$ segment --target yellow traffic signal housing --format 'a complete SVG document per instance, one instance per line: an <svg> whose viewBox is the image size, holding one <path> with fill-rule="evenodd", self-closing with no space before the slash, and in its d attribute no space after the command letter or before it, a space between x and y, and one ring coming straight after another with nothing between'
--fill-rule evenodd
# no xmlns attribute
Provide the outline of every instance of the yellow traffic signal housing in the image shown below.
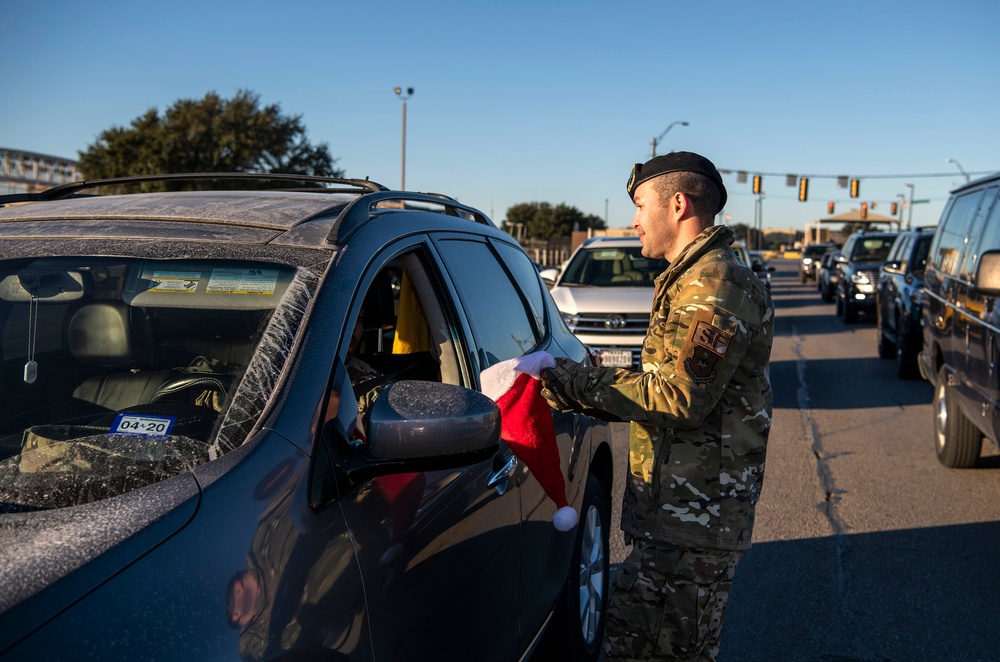
<svg viewBox="0 0 1000 662"><path fill-rule="evenodd" d="M850 182L850 195L853 199L859 197L859 192L860 184L858 179L852 179Z"/></svg>
<svg viewBox="0 0 1000 662"><path fill-rule="evenodd" d="M760 175L755 175L753 178L753 194L761 194L761 181L762 179Z"/></svg>
<svg viewBox="0 0 1000 662"><path fill-rule="evenodd" d="M868 204L866 203L862 203L861 208L861 218L863 219L867 219L868 215Z"/></svg>
<svg viewBox="0 0 1000 662"><path fill-rule="evenodd" d="M799 201L806 201L808 192L808 178L802 177L799 181L799 190L798 197Z"/></svg>

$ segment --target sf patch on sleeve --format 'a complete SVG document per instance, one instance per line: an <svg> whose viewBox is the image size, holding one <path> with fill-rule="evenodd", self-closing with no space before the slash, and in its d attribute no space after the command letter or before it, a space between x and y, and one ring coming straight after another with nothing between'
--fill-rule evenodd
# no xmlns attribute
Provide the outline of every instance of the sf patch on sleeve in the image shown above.
<svg viewBox="0 0 1000 662"><path fill-rule="evenodd" d="M718 373L717 367L726 357L734 335L728 333L704 320L697 320L690 331L681 356L685 370L691 379L697 383L710 383L715 379Z"/></svg>

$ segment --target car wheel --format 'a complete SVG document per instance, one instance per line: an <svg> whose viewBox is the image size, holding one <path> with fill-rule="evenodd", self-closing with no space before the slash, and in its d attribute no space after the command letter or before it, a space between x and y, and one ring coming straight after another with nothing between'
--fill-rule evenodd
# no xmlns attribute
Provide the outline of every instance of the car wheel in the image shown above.
<svg viewBox="0 0 1000 662"><path fill-rule="evenodd" d="M877 339L877 350L879 358L888 359L895 358L897 354L895 344L886 337L883 331L882 316L878 312L877 317L876 331Z"/></svg>
<svg viewBox="0 0 1000 662"><path fill-rule="evenodd" d="M918 350L915 345L910 339L908 335L900 334L896 347L897 373L899 378L908 380L912 379L916 379L920 377L918 361Z"/></svg>
<svg viewBox="0 0 1000 662"><path fill-rule="evenodd" d="M800 279L800 283L806 283L807 278L805 272L800 270L799 279Z"/></svg>
<svg viewBox="0 0 1000 662"><path fill-rule="evenodd" d="M982 435L972 422L964 415L954 401L947 383L946 371L943 367L938 371L933 402L935 447L938 459L944 466L955 468L968 468L974 466L980 454L982 442Z"/></svg>
<svg viewBox="0 0 1000 662"><path fill-rule="evenodd" d="M858 317L858 310L846 300L844 300L842 305L843 309L843 318L845 323L853 323L857 321Z"/></svg>
<svg viewBox="0 0 1000 662"><path fill-rule="evenodd" d="M539 650L540 659L567 660L595 662L600 658L610 577L609 538L610 513L605 493L598 478L592 474L588 476L570 570L559 605Z"/></svg>
<svg viewBox="0 0 1000 662"><path fill-rule="evenodd" d="M840 298L839 293L835 293L834 298L835 296L835 315L839 317L843 314L843 300Z"/></svg>

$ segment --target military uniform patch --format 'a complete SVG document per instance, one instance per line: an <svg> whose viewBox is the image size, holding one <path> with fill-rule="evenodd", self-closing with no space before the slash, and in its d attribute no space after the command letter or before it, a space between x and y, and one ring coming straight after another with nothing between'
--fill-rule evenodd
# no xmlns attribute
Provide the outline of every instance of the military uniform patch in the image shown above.
<svg viewBox="0 0 1000 662"><path fill-rule="evenodd" d="M717 373L716 364L727 355L733 336L702 320L698 320L692 330L683 352L685 356L683 363L688 374L696 383L708 383L714 380Z"/></svg>

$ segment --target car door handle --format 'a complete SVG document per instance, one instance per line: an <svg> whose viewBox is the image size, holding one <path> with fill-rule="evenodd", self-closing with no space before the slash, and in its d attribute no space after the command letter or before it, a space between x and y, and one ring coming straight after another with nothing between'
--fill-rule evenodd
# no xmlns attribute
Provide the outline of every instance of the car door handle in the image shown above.
<svg viewBox="0 0 1000 662"><path fill-rule="evenodd" d="M506 491L507 485L507 481L514 472L517 466L517 457L511 454L505 458L495 458L494 467L498 459L502 461L502 466L493 470L489 475L487 479L487 487L496 488L497 492L502 495Z"/></svg>

